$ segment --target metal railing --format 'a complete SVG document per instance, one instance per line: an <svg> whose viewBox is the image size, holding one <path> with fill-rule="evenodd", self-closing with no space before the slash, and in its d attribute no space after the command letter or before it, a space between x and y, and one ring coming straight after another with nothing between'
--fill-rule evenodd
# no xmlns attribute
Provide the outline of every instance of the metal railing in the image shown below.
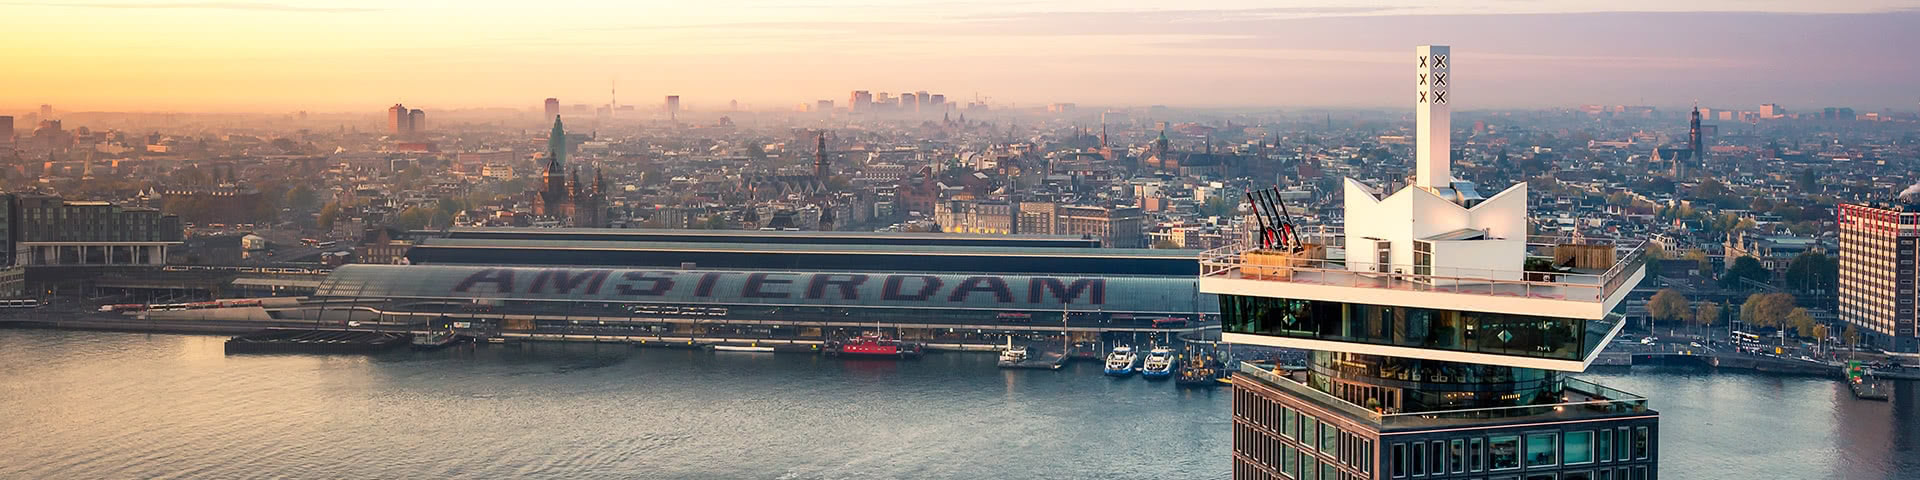
<svg viewBox="0 0 1920 480"><path fill-rule="evenodd" d="M1399 426L1429 426L1473 420L1504 419L1537 416L1552 416L1573 417L1646 412L1648 403L1644 397L1575 378L1562 378L1561 393L1565 402L1519 406L1476 408L1400 413L1385 413L1354 404L1343 399L1274 373L1258 365L1241 361L1238 371L1260 379L1266 384L1349 415L1384 427Z"/></svg>
<svg viewBox="0 0 1920 480"><path fill-rule="evenodd" d="M1277 265L1247 265L1245 253L1260 250L1250 241L1203 251L1199 259L1202 277L1234 276L1247 279L1389 289L1501 296L1515 296L1601 302L1623 286L1648 261L1643 242L1608 239L1534 236L1528 238L1527 251L1550 251L1557 245L1612 245L1617 259L1602 273L1550 272L1487 268L1448 267L1359 261L1351 258L1294 258ZM1301 230L1302 241L1328 248L1344 248L1344 237L1339 227L1315 227ZM1530 254L1528 258L1552 260L1550 256Z"/></svg>

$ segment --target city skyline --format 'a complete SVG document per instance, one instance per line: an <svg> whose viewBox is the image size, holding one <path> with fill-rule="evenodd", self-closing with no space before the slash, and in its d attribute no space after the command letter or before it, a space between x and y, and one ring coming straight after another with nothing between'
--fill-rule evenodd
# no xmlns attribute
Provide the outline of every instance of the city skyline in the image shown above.
<svg viewBox="0 0 1920 480"><path fill-rule="evenodd" d="M23 22L16 34L56 48L10 47L10 89L0 93L0 109L21 113L47 102L68 111L163 111L208 112L353 111L398 102L449 110L476 108L538 109L539 98L597 105L609 102L608 81L617 78L632 105L680 94L688 111L714 111L736 101L754 110L782 110L823 99L843 100L849 91L946 91L953 102L971 101L976 93L997 105L1036 106L1054 102L1118 106L1160 104L1182 107L1392 107L1406 96L1394 81L1403 45L1424 41L1448 43L1476 53L1456 60L1482 73L1467 94L1485 109L1607 104L1746 106L1776 101L1800 108L1910 109L1916 100L1899 82L1920 73L1920 63L1896 50L1920 39L1910 26L1920 14L1900 2L1707 2L1679 7L1653 2L1620 2L1604 12L1573 2L1457 2L1419 7L1380 2L1263 7L1249 2L1226 2L1187 9L1152 8L1148 2L954 5L940 2L908 2L883 8L835 1L801 6L748 0L687 5L617 6L577 1L539 10L502 3L466 4L454 20L435 13L440 6L391 6L367 2L101 2L87 3L11 2L0 7Z"/></svg>

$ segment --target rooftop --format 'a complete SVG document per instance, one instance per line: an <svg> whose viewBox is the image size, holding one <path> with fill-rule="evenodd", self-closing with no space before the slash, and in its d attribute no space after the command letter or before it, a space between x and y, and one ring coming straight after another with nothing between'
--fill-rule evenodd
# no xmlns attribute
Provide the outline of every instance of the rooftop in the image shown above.
<svg viewBox="0 0 1920 480"><path fill-rule="evenodd" d="M1650 409L1645 397L1571 377L1562 379L1562 401L1550 404L1509 407L1477 408L1406 413L1390 413L1367 408L1315 389L1290 377L1255 364L1243 362L1237 367L1242 379L1252 377L1261 384L1282 390L1297 398L1344 414L1356 420L1370 422L1382 431L1426 429L1468 425L1481 426L1503 423L1528 423L1657 413Z"/></svg>

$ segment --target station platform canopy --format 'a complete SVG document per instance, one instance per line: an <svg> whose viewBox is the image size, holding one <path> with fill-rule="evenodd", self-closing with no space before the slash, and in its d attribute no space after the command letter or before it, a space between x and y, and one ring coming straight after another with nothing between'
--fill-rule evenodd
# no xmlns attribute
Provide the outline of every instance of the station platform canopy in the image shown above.
<svg viewBox="0 0 1920 480"><path fill-rule="evenodd" d="M691 268L696 269L962 273L1130 276L1198 276L1197 250L907 245L663 242L580 240L524 240L453 237L425 239L406 253L410 264L473 265L571 265L613 267Z"/></svg>

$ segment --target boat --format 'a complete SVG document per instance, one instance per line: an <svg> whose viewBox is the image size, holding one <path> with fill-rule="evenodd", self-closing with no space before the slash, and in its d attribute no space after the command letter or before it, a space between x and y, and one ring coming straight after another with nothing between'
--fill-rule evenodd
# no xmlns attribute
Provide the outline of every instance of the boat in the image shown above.
<svg viewBox="0 0 1920 480"><path fill-rule="evenodd" d="M711 348L716 351L768 353L775 351L774 347L768 346L750 346L728 345L716 345Z"/></svg>
<svg viewBox="0 0 1920 480"><path fill-rule="evenodd" d="M1133 374L1136 370L1136 364L1138 360L1138 356L1131 346L1116 346L1107 357L1104 371L1107 376L1127 376Z"/></svg>
<svg viewBox="0 0 1920 480"><path fill-rule="evenodd" d="M1143 377L1152 380L1164 380L1172 377L1174 366L1174 358L1171 350L1164 347L1156 347L1149 352L1142 366L1141 371Z"/></svg>
<svg viewBox="0 0 1920 480"><path fill-rule="evenodd" d="M1176 384L1185 387L1212 387L1229 384L1227 372L1222 364L1209 357L1194 359L1180 363L1175 380Z"/></svg>
<svg viewBox="0 0 1920 480"><path fill-rule="evenodd" d="M903 342L896 339L887 338L875 335L864 335L845 341L829 343L826 353L832 355L909 358L918 357L923 351L921 344L910 342Z"/></svg>
<svg viewBox="0 0 1920 480"><path fill-rule="evenodd" d="M450 331L434 333L429 335L413 335L411 341L411 348L415 350L435 350L456 344L463 340L464 338Z"/></svg>
<svg viewBox="0 0 1920 480"><path fill-rule="evenodd" d="M1014 368L1022 366L1028 359L1028 351L1026 347L1022 346L1005 348L999 355L998 366L1005 368Z"/></svg>

